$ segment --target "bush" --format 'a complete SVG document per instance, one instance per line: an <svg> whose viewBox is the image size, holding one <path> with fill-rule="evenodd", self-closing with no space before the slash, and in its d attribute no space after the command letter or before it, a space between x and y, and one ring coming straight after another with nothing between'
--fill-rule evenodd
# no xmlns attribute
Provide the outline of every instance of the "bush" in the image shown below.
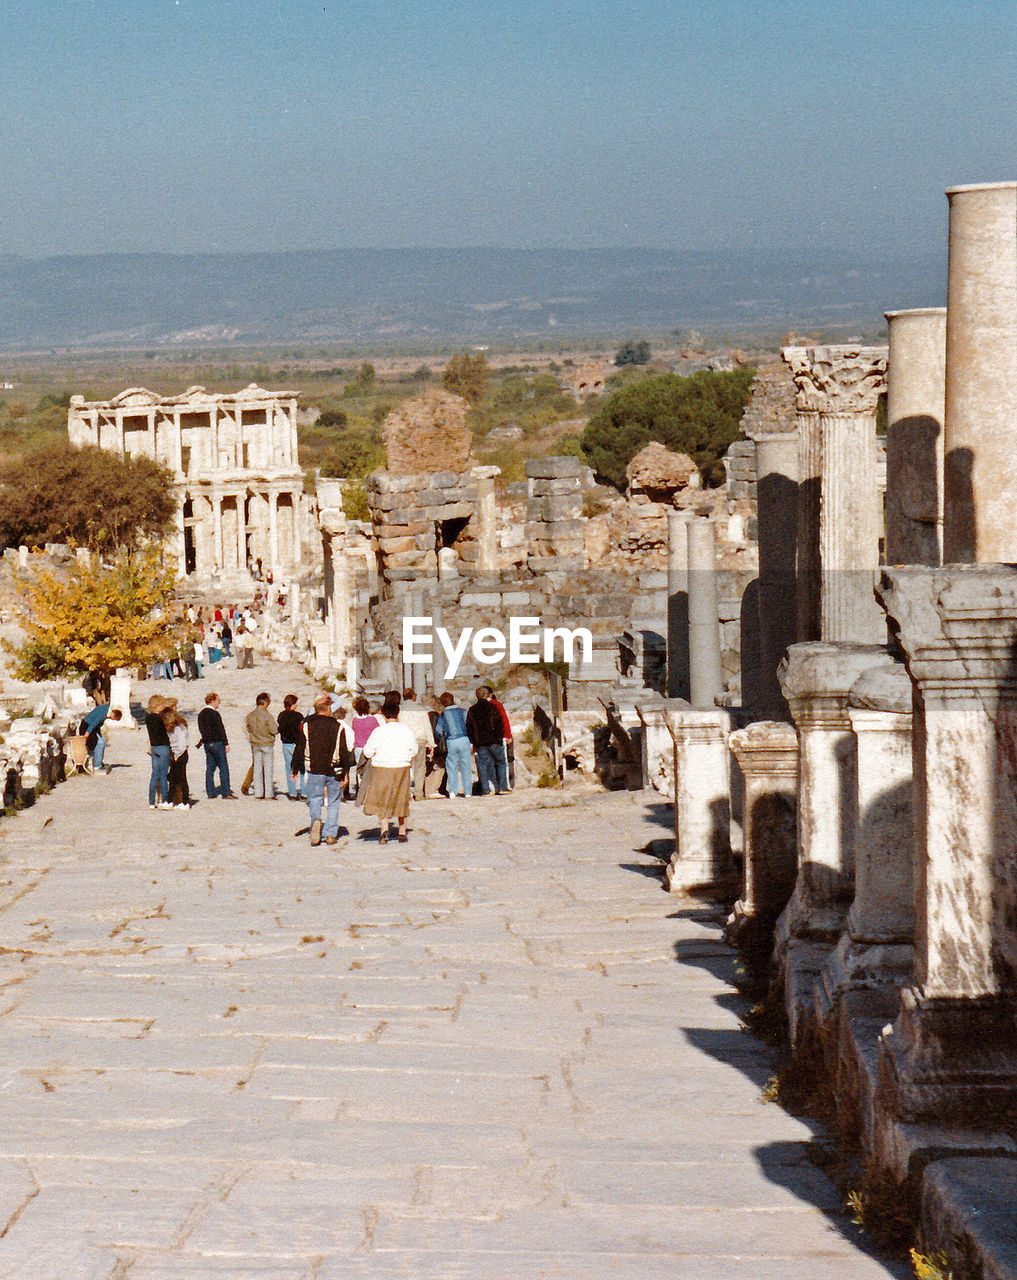
<svg viewBox="0 0 1017 1280"><path fill-rule="evenodd" d="M384 463L384 453L380 433L377 427L352 428L338 437L321 460L320 467L322 475L345 478L361 478Z"/></svg>
<svg viewBox="0 0 1017 1280"><path fill-rule="evenodd" d="M633 457L649 442L657 441L673 451L687 454L697 463L707 487L723 484L724 472L720 461L730 444L740 436L740 422L755 371L712 372L703 370L688 377L668 374L644 377L616 391L595 410L582 437L583 453L600 478L622 490L626 483L625 469Z"/></svg>
<svg viewBox="0 0 1017 1280"><path fill-rule="evenodd" d="M482 398L486 388L489 375L489 370L484 352L466 352L452 357L442 375L442 386L446 391L462 396L473 405Z"/></svg>
<svg viewBox="0 0 1017 1280"><path fill-rule="evenodd" d="M649 342L644 340L637 342L625 341L615 354L614 360L615 366L636 365L646 365L651 359L651 348Z"/></svg>

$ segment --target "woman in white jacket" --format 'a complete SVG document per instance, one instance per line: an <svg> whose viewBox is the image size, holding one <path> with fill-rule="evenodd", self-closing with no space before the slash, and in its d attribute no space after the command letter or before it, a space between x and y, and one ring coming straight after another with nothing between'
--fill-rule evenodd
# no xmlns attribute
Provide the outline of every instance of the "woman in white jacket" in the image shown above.
<svg viewBox="0 0 1017 1280"><path fill-rule="evenodd" d="M405 725L398 722L400 700L397 694L386 694L381 710L382 722L371 734L363 748L363 756L370 762L358 801L365 814L377 815L379 819L379 843L386 844L388 839L390 817L395 816L398 822L398 840L405 843L408 838L406 827L410 800L410 779L411 765L418 748L416 735Z"/></svg>

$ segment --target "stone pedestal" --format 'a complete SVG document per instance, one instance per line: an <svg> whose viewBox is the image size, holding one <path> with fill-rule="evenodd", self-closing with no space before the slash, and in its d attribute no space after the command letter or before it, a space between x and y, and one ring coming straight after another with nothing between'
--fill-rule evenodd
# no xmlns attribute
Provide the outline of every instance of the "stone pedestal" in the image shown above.
<svg viewBox="0 0 1017 1280"><path fill-rule="evenodd" d="M131 682L130 672L122 671L111 677L110 684L110 711L120 710L122 718L119 725L128 729L137 727L130 708Z"/></svg>
<svg viewBox="0 0 1017 1280"><path fill-rule="evenodd" d="M846 989L884 991L888 1016L896 1011L896 991L912 973L914 915L913 794L911 683L902 665L876 667L863 674L851 688L847 714L855 737L858 790L858 825L854 836L855 890L845 929L823 977L824 996L832 1009Z"/></svg>
<svg viewBox="0 0 1017 1280"><path fill-rule="evenodd" d="M886 444L887 482L885 506L885 561L890 564L940 565L942 552L946 318L945 308L887 312L889 335L887 381L887 427Z"/></svg>
<svg viewBox="0 0 1017 1280"><path fill-rule="evenodd" d="M792 894L797 872L797 833L796 829L798 740L794 727L785 722L758 722L732 733L729 744L744 777L743 825L744 839L744 889L728 922L728 936L742 945L765 947L771 937L776 922Z"/></svg>
<svg viewBox="0 0 1017 1280"><path fill-rule="evenodd" d="M716 560L715 526L709 518L694 517L687 523L688 553L688 582L690 701L695 708L705 710L712 708L723 693Z"/></svg>
<svg viewBox="0 0 1017 1280"><path fill-rule="evenodd" d="M669 798L674 798L674 765L673 761L674 745L667 719L667 707L662 703L636 705L635 709L641 725L641 740L640 745L642 785L654 789Z"/></svg>
<svg viewBox="0 0 1017 1280"><path fill-rule="evenodd" d="M848 712L850 688L864 671L876 665L893 663L884 646L817 643L792 646L780 670L781 684L799 735L798 868L795 889L782 920L782 934L833 945L840 936L854 892L854 851L858 814L858 794L855 740Z"/></svg>
<svg viewBox="0 0 1017 1280"><path fill-rule="evenodd" d="M675 795L675 849L667 869L666 877L669 890L675 892L723 881L732 871L730 840L730 773L728 740L731 724L730 714L722 709L708 710L670 710L667 714L669 730L674 741Z"/></svg>
<svg viewBox="0 0 1017 1280"><path fill-rule="evenodd" d="M945 406L944 563L1017 563L1017 470L1014 465L1017 420L1017 182L953 188L947 193L950 204Z"/></svg>
<svg viewBox="0 0 1017 1280"><path fill-rule="evenodd" d="M584 523L582 519L582 465L578 457L560 456L529 460L525 465L528 489L526 534L529 545L528 566L534 573L577 571L585 566Z"/></svg>
<svg viewBox="0 0 1017 1280"><path fill-rule="evenodd" d="M883 570L878 593L897 632L915 690L914 715L916 899L914 987L905 989L899 1018L881 1042L878 1091L883 1102L896 1117L981 1128L997 1123L1001 1111L1017 1111L1017 674L1017 570L1011 565L950 566L938 569L901 567Z"/></svg>
<svg viewBox="0 0 1017 1280"><path fill-rule="evenodd" d="M668 602L667 631L667 695L672 698L688 698L690 694L689 679L688 544L687 525L691 516L688 512L668 511L667 516L668 545L667 550L667 580Z"/></svg>

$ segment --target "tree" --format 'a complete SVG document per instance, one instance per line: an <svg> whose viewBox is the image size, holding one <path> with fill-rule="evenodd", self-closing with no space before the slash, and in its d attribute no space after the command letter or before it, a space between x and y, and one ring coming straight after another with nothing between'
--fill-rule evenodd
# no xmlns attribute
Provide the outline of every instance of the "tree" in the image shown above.
<svg viewBox="0 0 1017 1280"><path fill-rule="evenodd" d="M171 490L172 476L167 468L147 458L126 458L94 447L74 448L65 443L57 447L45 446L34 449L0 468L0 544L39 547L48 542L69 542L107 553L123 547L137 546L143 538L163 538L169 529L176 506Z"/></svg>
<svg viewBox="0 0 1017 1280"><path fill-rule="evenodd" d="M451 358L442 375L442 386L448 392L462 396L472 405L477 403L484 394L490 373L485 354L481 352L464 352Z"/></svg>
<svg viewBox="0 0 1017 1280"><path fill-rule="evenodd" d="M650 361L651 355L650 342L643 340L636 342L627 339L619 348L614 357L614 364L619 367L627 365L645 365Z"/></svg>
<svg viewBox="0 0 1017 1280"><path fill-rule="evenodd" d="M688 377L668 374L646 377L623 388L608 397L592 415L583 435L583 452L598 476L621 490L626 486L625 468L642 446L654 440L674 451L686 453L697 463L707 487L721 484L725 475L720 459L740 433L740 422L755 371L741 369L729 372L700 371Z"/></svg>
<svg viewBox="0 0 1017 1280"><path fill-rule="evenodd" d="M182 637L184 623L170 619L175 585L175 568L156 545L136 549L123 546L110 563L104 564L98 556L91 556L86 564L76 560L61 570L38 570L21 584L15 609L26 640L19 646L4 640L3 647L16 657L15 677L30 681L57 678L75 671L89 670L107 676L120 667L147 666L166 657Z"/></svg>
<svg viewBox="0 0 1017 1280"><path fill-rule="evenodd" d="M384 451L379 430L375 428L358 427L350 429L339 436L322 459L320 466L322 475L349 478L359 478L365 476L371 471L384 464Z"/></svg>

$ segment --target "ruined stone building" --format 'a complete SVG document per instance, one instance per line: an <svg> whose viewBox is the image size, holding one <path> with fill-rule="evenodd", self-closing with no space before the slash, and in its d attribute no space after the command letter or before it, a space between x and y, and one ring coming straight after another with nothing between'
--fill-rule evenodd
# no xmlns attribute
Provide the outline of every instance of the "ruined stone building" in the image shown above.
<svg viewBox="0 0 1017 1280"><path fill-rule="evenodd" d="M130 458L147 457L165 464L173 472L177 509L170 545L182 577L243 577L258 560L277 577L299 567L309 539L305 527L308 517L297 456L296 397L293 392L270 392L251 384L240 392L217 394L195 385L177 397L162 397L144 388L128 388L107 402L86 402L82 396L72 396L67 417L70 444L96 446Z"/></svg>

